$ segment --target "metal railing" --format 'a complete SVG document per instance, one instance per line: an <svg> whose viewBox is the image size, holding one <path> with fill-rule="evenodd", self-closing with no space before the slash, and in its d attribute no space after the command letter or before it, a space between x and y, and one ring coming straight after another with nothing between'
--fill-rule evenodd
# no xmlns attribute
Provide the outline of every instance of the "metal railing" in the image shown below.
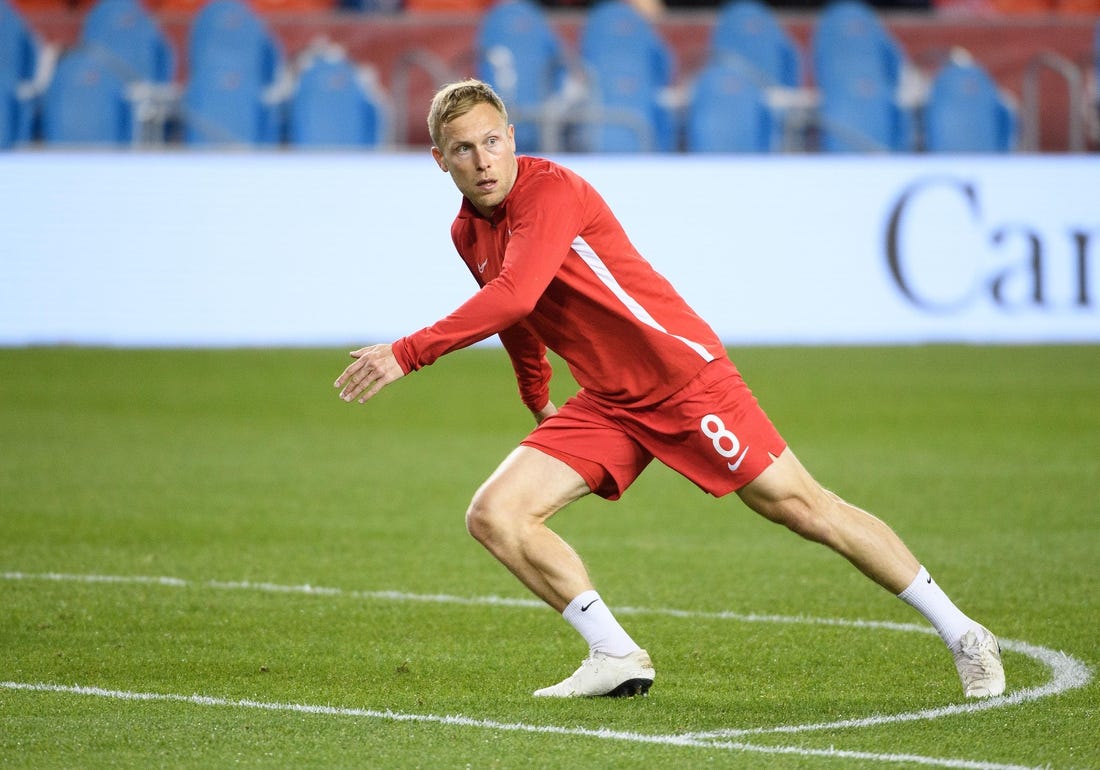
<svg viewBox="0 0 1100 770"><path fill-rule="evenodd" d="M1086 115L1084 81L1082 74L1075 64L1060 54L1047 51L1033 57L1025 70L1022 85L1021 122L1021 149L1030 152L1039 152L1042 123L1042 90L1040 86L1040 79L1043 73L1048 71L1057 74L1064 81L1069 102L1067 119L1067 142L1069 152L1084 152L1086 147L1085 133Z"/></svg>

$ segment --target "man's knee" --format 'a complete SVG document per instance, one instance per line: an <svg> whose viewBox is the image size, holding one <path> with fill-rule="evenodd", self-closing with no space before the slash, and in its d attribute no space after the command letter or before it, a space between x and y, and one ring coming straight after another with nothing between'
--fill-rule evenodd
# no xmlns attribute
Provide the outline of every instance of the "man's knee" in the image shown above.
<svg viewBox="0 0 1100 770"><path fill-rule="evenodd" d="M494 533L499 532L503 525L498 510L493 504L492 500L493 496L483 487L476 492L467 509L465 519L467 531L477 540L482 543L486 543L494 538Z"/></svg>
<svg viewBox="0 0 1100 770"><path fill-rule="evenodd" d="M513 496L501 490L490 480L475 493L467 509L466 516L466 526L469 533L482 544L512 540L519 535L521 527L534 523L535 518L519 504Z"/></svg>
<svg viewBox="0 0 1100 770"><path fill-rule="evenodd" d="M750 501L751 507L766 518L775 523L781 524L802 537L818 543L830 544L835 541L837 528L837 506L840 500L835 495L815 484L792 489L783 494L764 499Z"/></svg>
<svg viewBox="0 0 1100 770"><path fill-rule="evenodd" d="M821 499L815 501L802 497L794 497L778 502L771 519L782 524L794 532L805 538L816 542L827 543L832 540L832 518L829 514L828 508Z"/></svg>
<svg viewBox="0 0 1100 770"><path fill-rule="evenodd" d="M835 541L839 498L818 484L788 449L767 469L755 480L738 492L741 498L749 507L769 520L782 525L803 537L812 541L830 544Z"/></svg>

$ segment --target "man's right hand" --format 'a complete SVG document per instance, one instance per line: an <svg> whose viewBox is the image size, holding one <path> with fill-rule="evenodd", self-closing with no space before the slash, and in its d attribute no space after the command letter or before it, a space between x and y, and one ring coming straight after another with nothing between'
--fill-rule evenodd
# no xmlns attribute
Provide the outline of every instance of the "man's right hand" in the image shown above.
<svg viewBox="0 0 1100 770"><path fill-rule="evenodd" d="M375 395L388 384L402 377L404 373L392 352L392 344L379 344L361 348L350 353L355 360L342 373L334 383L334 387L341 389L340 398L347 402L355 400L364 403Z"/></svg>

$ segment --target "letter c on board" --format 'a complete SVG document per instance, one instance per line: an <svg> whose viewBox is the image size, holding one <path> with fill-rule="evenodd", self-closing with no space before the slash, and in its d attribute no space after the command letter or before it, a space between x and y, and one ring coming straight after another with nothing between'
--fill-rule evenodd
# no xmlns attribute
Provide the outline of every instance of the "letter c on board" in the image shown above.
<svg viewBox="0 0 1100 770"><path fill-rule="evenodd" d="M946 185L958 189L968 203L973 216L976 221L979 215L977 193L972 183L945 177L918 180L903 191L892 210L889 219L886 237L886 252L887 262L892 279L903 296L918 308L935 312L947 312L962 307L966 302L966 298L950 303L937 303L919 295L908 280L900 244L900 231L903 217L913 198L924 189L937 185Z"/></svg>

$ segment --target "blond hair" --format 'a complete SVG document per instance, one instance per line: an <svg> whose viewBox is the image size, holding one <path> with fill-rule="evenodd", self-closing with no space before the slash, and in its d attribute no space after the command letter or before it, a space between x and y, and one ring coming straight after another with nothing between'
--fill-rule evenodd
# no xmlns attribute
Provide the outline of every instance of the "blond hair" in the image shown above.
<svg viewBox="0 0 1100 770"><path fill-rule="evenodd" d="M506 124L508 120L506 106L490 85L482 81L471 78L446 85L437 92L432 101L427 120L430 136L435 147L442 149L442 132L447 123L466 114L479 104L489 104L497 110Z"/></svg>

